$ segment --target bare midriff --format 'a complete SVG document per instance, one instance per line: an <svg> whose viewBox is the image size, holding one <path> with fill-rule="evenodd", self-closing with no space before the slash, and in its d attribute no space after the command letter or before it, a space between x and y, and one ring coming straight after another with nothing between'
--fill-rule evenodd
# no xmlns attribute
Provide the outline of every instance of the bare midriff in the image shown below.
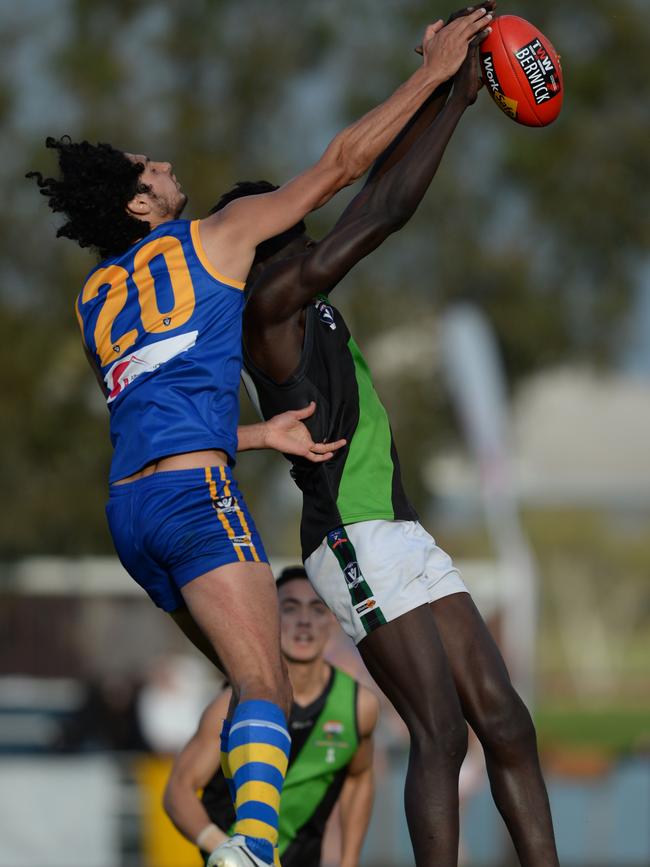
<svg viewBox="0 0 650 867"><path fill-rule="evenodd" d="M129 483L154 474L160 472L201 468L220 465L225 467L228 463L228 456L223 450L214 449L210 450L197 451L168 456L148 464L139 471L116 482L117 485Z"/></svg>

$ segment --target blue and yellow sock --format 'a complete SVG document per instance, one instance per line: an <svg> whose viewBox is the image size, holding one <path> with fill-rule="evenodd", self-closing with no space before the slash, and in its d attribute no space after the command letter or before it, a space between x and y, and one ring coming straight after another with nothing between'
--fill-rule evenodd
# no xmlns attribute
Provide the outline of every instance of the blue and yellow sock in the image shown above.
<svg viewBox="0 0 650 867"><path fill-rule="evenodd" d="M274 850L278 842L278 832L280 797L287 768L291 741L284 714L277 705L263 700L249 700L239 705L232 717L228 742L228 761L236 793L235 803L236 819L233 833L244 835L249 848L255 856L270 864L274 863Z"/></svg>
<svg viewBox="0 0 650 867"><path fill-rule="evenodd" d="M229 736L231 724L229 720L224 719L221 731L220 740L220 764L222 772L228 788L233 805L235 804L235 788L232 778L232 774L228 758L229 748Z"/></svg>

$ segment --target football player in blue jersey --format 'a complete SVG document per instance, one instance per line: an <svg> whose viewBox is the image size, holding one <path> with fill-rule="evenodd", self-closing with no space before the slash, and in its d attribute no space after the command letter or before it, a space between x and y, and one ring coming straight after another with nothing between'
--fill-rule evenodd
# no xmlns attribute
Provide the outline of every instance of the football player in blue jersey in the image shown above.
<svg viewBox="0 0 650 867"><path fill-rule="evenodd" d="M273 192L238 200L203 220L180 220L187 199L169 164L100 144L48 138L46 144L58 153L60 178L47 178L32 172L51 208L67 217L57 234L96 250L102 260L89 274L78 297L77 312L86 352L108 402L113 455L107 516L117 552L128 571L189 635L197 626L207 651L224 668L233 687L231 714L223 729L224 755L236 754L236 833L212 859L216 867L269 864L274 862L278 822L277 809L291 743L285 718L290 705L290 688L280 652L277 597L263 546L231 472L237 450L277 443L279 425L284 449L287 435L314 407L267 427L238 428L238 389L241 366L241 321L244 284L259 244L289 228L367 170L421 103L458 70L475 35L485 28L490 16L481 8L445 27L440 20L424 31L422 65L389 99L335 137L316 164ZM314 462L332 457L333 448L301 440L300 451Z"/></svg>

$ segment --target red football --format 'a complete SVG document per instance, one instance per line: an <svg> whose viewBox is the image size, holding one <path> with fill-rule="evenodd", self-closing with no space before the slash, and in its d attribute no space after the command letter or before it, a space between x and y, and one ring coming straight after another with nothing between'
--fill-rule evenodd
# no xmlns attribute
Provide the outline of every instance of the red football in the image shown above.
<svg viewBox="0 0 650 867"><path fill-rule="evenodd" d="M553 122L559 114L562 106L564 87L559 57L549 40L534 26L522 18L511 15L500 15L491 23L492 31L480 46L482 73L486 87L501 110L518 123L529 126L545 126Z"/></svg>

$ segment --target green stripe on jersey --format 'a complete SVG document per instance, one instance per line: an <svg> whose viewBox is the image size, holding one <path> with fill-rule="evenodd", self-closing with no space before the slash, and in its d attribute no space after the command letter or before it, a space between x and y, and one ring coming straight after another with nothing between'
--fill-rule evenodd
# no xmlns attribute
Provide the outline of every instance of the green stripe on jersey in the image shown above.
<svg viewBox="0 0 650 867"><path fill-rule="evenodd" d="M358 747L356 716L356 688L354 679L338 669L334 669L334 682L324 705L306 742L288 769L281 799L279 834L279 849L281 855L318 808L339 773L350 762Z"/></svg>
<svg viewBox="0 0 650 867"><path fill-rule="evenodd" d="M369 369L354 339L350 337L348 347L354 363L359 403L359 420L350 445L338 491L337 504L343 524L368 519L370 503L372 506L372 517L384 516L391 520L394 516L392 493L394 466L391 455L391 433L387 414L375 390Z"/></svg>

